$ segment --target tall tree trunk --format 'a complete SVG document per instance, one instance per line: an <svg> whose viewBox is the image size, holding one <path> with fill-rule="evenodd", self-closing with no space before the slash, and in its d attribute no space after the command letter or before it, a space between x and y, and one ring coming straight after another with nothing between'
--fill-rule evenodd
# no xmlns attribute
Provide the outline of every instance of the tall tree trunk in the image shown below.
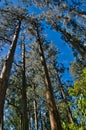
<svg viewBox="0 0 86 130"><path fill-rule="evenodd" d="M0 130L3 130L3 122L2 124L3 120L3 112L5 100L6 91L8 86L8 82L9 78L12 65L13 60L16 47L19 33L20 31L21 21L19 21L18 25L17 25L15 33L13 39L10 49L9 53L8 54L4 64L3 67L0 77Z"/></svg>
<svg viewBox="0 0 86 130"><path fill-rule="evenodd" d="M30 115L30 110L28 110L29 112L28 111L28 116L29 122L28 120L29 123L29 127L28 125L29 129L30 130L31 130L31 126Z"/></svg>
<svg viewBox="0 0 86 130"><path fill-rule="evenodd" d="M23 119L22 120L23 115L21 113L21 130L23 130L23 121L22 123Z"/></svg>
<svg viewBox="0 0 86 130"><path fill-rule="evenodd" d="M68 119L70 123L74 123L74 122L70 108L68 104L68 102L66 96L66 95L63 89L63 85L61 81L60 77L58 73L58 70L55 66L54 64L54 67L57 73L57 77L59 85L60 90L62 95L62 99L63 98L65 103L67 107L67 113Z"/></svg>
<svg viewBox="0 0 86 130"><path fill-rule="evenodd" d="M38 26L39 25L35 24L37 33L37 38L38 46L40 57L40 58L42 65L43 70L45 74L45 78L46 90L46 98L49 109L49 113L51 128L51 130L62 130L61 122L60 119L59 112L58 112L54 98L52 87L48 71L45 59L43 50L40 36Z"/></svg>
<svg viewBox="0 0 86 130"><path fill-rule="evenodd" d="M37 104L35 98L34 101L34 113L35 125L35 129L38 130L38 124L37 111Z"/></svg>
<svg viewBox="0 0 86 130"><path fill-rule="evenodd" d="M61 85L60 87L61 93L65 103L67 107L67 113L68 119L70 123L74 123L74 122L70 108L68 104L68 102L66 96L62 87Z"/></svg>
<svg viewBox="0 0 86 130"><path fill-rule="evenodd" d="M28 120L29 122L28 117L27 105L27 101L26 88L26 82L25 69L25 50L24 37L22 39L22 106L23 114L22 121L23 125L22 123L23 127L23 130L28 130L29 129L29 125L28 122L29 124Z"/></svg>
<svg viewBox="0 0 86 130"><path fill-rule="evenodd" d="M34 97L35 95L34 100L34 115L35 125L35 129L38 130L38 123L37 110L37 105L36 98L35 89L35 85L34 87Z"/></svg>
<svg viewBox="0 0 86 130"><path fill-rule="evenodd" d="M70 43L80 54L85 60L86 58L86 48L82 45L80 40L79 40L75 37L73 36L69 33L62 29L54 22L53 27L54 25L55 29L60 31L65 37L68 41L69 43L70 41Z"/></svg>

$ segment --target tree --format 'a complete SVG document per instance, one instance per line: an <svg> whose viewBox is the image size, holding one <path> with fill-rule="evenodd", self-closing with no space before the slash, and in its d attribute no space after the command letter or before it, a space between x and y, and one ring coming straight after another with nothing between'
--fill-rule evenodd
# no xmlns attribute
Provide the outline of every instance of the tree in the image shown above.
<svg viewBox="0 0 86 130"><path fill-rule="evenodd" d="M5 47L6 51L8 46L9 53L6 58L5 62L3 62L2 58L0 59L2 63L0 65L1 76L0 81L0 90L1 94L0 99L0 119L2 130L3 128L3 110L5 101L5 97L6 97L5 112L9 110L9 114L6 116L9 120L8 119L7 126L9 130L11 128L9 126L13 126L14 129L24 129L24 130L28 129L28 125L29 123L29 128L34 129L34 127L37 129L50 129L50 124L52 130L57 130L62 129L62 124L64 129L77 129L79 128L77 124L81 125L79 127L84 129L83 125L85 124L85 116L83 116L84 109L82 111L82 105L85 109L84 93L80 87L76 87L80 85L84 86L85 82L81 75L81 71L84 67L81 62L72 64L75 65L72 69L78 77L74 84L74 88L69 89L69 94L67 94L67 87L62 80L60 76L58 67L55 64L57 60L58 60L56 56L57 52L56 52L55 48L46 42L47 38L45 36L43 29L42 22L45 28L45 24L50 26L52 30L60 31L61 33L62 39L66 41L73 49L80 53L79 57L80 59L80 54L84 60L86 58L85 37L85 12L79 9L82 8L79 1L78 5L73 2L75 1L69 2L63 0L57 1L46 0L48 1L41 0L39 3L37 0L25 1L23 0L23 2L28 3L28 2L32 4L32 9L37 8L40 12L33 16L33 14L29 15L28 11L29 7L26 7L27 11L23 9L24 3L23 3L21 8L17 7L15 7L16 3L10 9L8 4L4 9L0 8L0 17L1 15L0 24L0 47ZM25 38L23 40L22 45L22 63L16 65L21 67L18 69L12 68L13 72L11 76L11 80L9 80L11 70L14 57L15 50L18 46L17 45L17 39L20 43L22 37L18 37L23 34ZM24 42L31 48L26 48L26 52L28 57L26 61L25 54L25 47ZM74 102L73 105L71 98L74 98L78 103ZM18 64L21 58L20 54L18 59L16 59ZM44 13L46 10L46 14L42 13L42 9L44 9ZM78 117L79 108L81 112ZM8 88L8 87L8 83L12 85ZM76 74L78 69L80 72ZM73 108L76 107L76 112ZM21 30L21 34L19 35L20 30ZM76 66L76 72L74 69ZM77 92L76 89L80 89ZM7 117L10 115L11 118ZM29 116L29 122L28 119L28 114ZM28 37L31 35L33 37ZM83 117L83 122L81 119ZM13 110L14 114L12 115ZM77 120L76 115L78 118ZM6 96L7 92L7 98ZM82 64L82 69L81 67ZM78 79L79 76L79 81ZM83 79L83 84L82 82ZM70 103L69 101L70 98ZM34 101L34 106L33 104ZM48 112L49 109L49 114Z"/></svg>
<svg viewBox="0 0 86 130"><path fill-rule="evenodd" d="M77 107L76 108L74 111L74 117L76 120L79 128L86 129L85 127L86 119L85 114L86 102L85 104L86 100L85 98L86 92L86 70L85 68L82 72L82 75L81 73L80 79L75 82L74 87L69 89L69 94L75 97L75 99L72 105Z"/></svg>
<svg viewBox="0 0 86 130"><path fill-rule="evenodd" d="M36 89L35 91L36 88L34 84L34 91L33 89L34 93L34 103L33 101L34 107L34 115L35 125L35 129L38 130L38 120L37 107L36 94Z"/></svg>
<svg viewBox="0 0 86 130"><path fill-rule="evenodd" d="M83 58L86 58L86 52L85 54L86 50L86 49L82 43L81 39L78 39L78 35L76 38L75 34L71 33L73 34L69 33L72 31L68 32L67 29L62 28L57 22L61 21L59 19L58 17L58 19L54 17L52 17L52 14L50 18L47 18L47 21L52 27L53 28L57 31L60 31L61 32L63 37L62 37L66 42L71 44L81 55ZM46 15L46 17L50 15L47 14L50 13L49 11ZM62 19L61 18L61 20L62 20ZM53 21L52 22L52 20L53 20Z"/></svg>
<svg viewBox="0 0 86 130"><path fill-rule="evenodd" d="M12 63L13 59L16 46L18 35L20 30L21 22L22 21L19 21L16 31L14 35L14 37L11 47L10 51L7 57L2 70L0 77L0 90L2 93L1 94L0 101L1 99L0 103L0 107L1 105L0 110L0 127L4 126L2 124L3 116L2 118L3 114L3 110L4 106L5 96L7 88L8 81L10 73L11 67L12 67Z"/></svg>
<svg viewBox="0 0 86 130"><path fill-rule="evenodd" d="M60 119L59 113L56 106L53 94L52 87L48 71L45 59L44 52L42 46L41 38L39 30L39 25L37 21L34 21L34 24L33 22L37 36L37 40L39 53L41 62L42 64L42 68L45 74L43 75L45 75L45 79L46 91L46 98L49 109L49 114L50 118L51 128L53 130L58 130L56 129L60 130L59 129L61 130L62 128L61 124Z"/></svg>
<svg viewBox="0 0 86 130"><path fill-rule="evenodd" d="M71 46L77 50L80 54L82 57L82 58L86 59L86 49L84 45L85 43L86 38L85 37L85 25L84 27L85 19L85 15L86 15L85 11L82 6L85 4L86 4L85 0L84 3L80 1L76 2L73 1L69 2L67 0L63 1L64 0L56 1L52 1L48 0L45 2L46 1L41 1L39 2L36 0L30 2L36 6L34 7L38 6L37 7L42 9L43 7L46 12L47 13L39 13L39 16L46 20L47 20L48 24L51 25L52 29L56 29L54 30L59 31L62 33L62 38L68 43L70 43L70 47ZM22 1L26 4L28 5L28 0L24 1L26 0L20 0ZM77 21L76 18L76 17L78 17ZM82 36L83 34L83 38Z"/></svg>
<svg viewBox="0 0 86 130"><path fill-rule="evenodd" d="M28 111L27 106L27 100L26 87L26 73L25 75L26 71L26 68L25 70L26 65L25 60L25 50L24 37L22 37L22 115L23 113L22 118L22 130L26 130L27 129L28 130L29 129L29 125L27 124L29 124L28 120L29 122L28 117L28 112L27 109Z"/></svg>
<svg viewBox="0 0 86 130"><path fill-rule="evenodd" d="M56 101L58 99L57 104L60 109L61 110L58 110L63 112L61 104L63 105L64 103L65 107L65 112L63 113L66 113L67 119L67 120L66 119L66 117L64 120L67 121L68 122L69 125L70 123L73 124L74 122L73 115L72 117L72 112L69 105L67 97L69 97L67 93L68 90L67 90L66 86L62 81L61 79L63 74L65 70L65 68L63 64L58 63L58 57L59 53L58 55L58 50L56 49L54 45L51 45L50 47L50 43L48 47L48 44L45 44L46 47L47 45L46 49L45 54L46 52L46 59L48 60L46 60L48 67L49 72L51 80L52 84L53 82L53 87L54 91L58 91L57 92L56 94L54 94L57 98L56 97ZM60 102L62 103L58 103L59 101L59 97L61 101ZM59 94L59 96L58 97L55 95L57 95L58 92ZM61 118L62 120L63 123L63 119ZM55 87L54 85L55 83ZM61 116L61 113L60 114Z"/></svg>
<svg viewBox="0 0 86 130"><path fill-rule="evenodd" d="M74 123L73 116L72 118L72 113L68 104L68 101L66 95L64 91L64 88L59 75L59 71L55 64L54 65L55 69L57 73L57 78L59 86L62 96L63 100L64 100L65 104L67 107L67 113L68 119L70 123Z"/></svg>
<svg viewBox="0 0 86 130"><path fill-rule="evenodd" d="M14 13L13 15L11 11L12 11L12 10L8 8L8 9L3 11L6 13L7 11L7 16L11 15L10 16L10 21L14 19L15 24L16 22L16 27L12 42L10 48L9 52L4 63L3 68L1 72L0 79L0 93L1 91L0 100L0 129L3 129L3 112L5 100L6 91L8 86L8 82L9 78L12 65L13 60L16 47L19 34L21 26L21 23L23 19L23 15L21 15L21 13L17 15ZM5 19L7 23L8 20L8 17ZM12 27L12 24L11 25Z"/></svg>
<svg viewBox="0 0 86 130"><path fill-rule="evenodd" d="M82 75L82 70L84 69L86 65L85 61L81 59L79 59L75 60L75 61L71 63L70 68L70 72L72 73L74 80L74 81L79 80L81 73Z"/></svg>
<svg viewBox="0 0 86 130"><path fill-rule="evenodd" d="M23 104L22 106L22 77L21 68L20 68L16 66L14 73L11 75L9 82L7 91L6 96L5 106L4 110L8 110L6 111L4 117L5 115L4 124L4 128L10 129L8 128L12 126L13 126L14 129L20 128L20 130L22 130L22 123L23 125L22 117L23 113L22 108Z"/></svg>

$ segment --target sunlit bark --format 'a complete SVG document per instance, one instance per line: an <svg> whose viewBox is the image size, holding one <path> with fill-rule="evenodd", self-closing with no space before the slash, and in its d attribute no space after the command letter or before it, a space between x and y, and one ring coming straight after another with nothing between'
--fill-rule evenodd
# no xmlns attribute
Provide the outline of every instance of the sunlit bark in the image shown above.
<svg viewBox="0 0 86 130"><path fill-rule="evenodd" d="M0 77L0 130L3 130L3 112L5 100L6 91L8 86L8 82L9 78L12 65L13 60L16 47L19 33L20 31L21 22L20 20L16 28L16 29L12 42L9 53L8 54L4 64L3 67Z"/></svg>
<svg viewBox="0 0 86 130"><path fill-rule="evenodd" d="M59 112L58 112L54 98L52 87L49 75L46 63L43 50L41 41L38 27L37 26L36 24L37 38L38 46L40 57L40 58L42 65L43 70L45 74L45 78L46 90L46 98L49 110L49 114L51 127L51 130L62 130L61 122L60 119Z"/></svg>

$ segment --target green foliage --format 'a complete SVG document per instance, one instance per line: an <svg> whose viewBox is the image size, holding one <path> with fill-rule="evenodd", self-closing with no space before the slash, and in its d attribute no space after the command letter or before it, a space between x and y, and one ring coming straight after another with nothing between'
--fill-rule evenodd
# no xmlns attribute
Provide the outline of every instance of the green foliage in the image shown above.
<svg viewBox="0 0 86 130"><path fill-rule="evenodd" d="M84 130L83 127L79 127L78 125L72 124L67 124L63 122L63 126L64 130Z"/></svg>
<svg viewBox="0 0 86 130"><path fill-rule="evenodd" d="M5 120L4 124L5 122L4 128L9 129L10 129L12 126L14 130L21 130L21 124L20 120L21 122L20 118L21 119L20 115L16 112L16 109L12 106L8 107L7 108L7 112L5 112Z"/></svg>
<svg viewBox="0 0 86 130"><path fill-rule="evenodd" d="M80 76L80 80L77 80L74 85L74 88L72 88L69 90L69 94L70 92L72 96L77 96L82 94L84 97L86 94L86 70L85 68L82 72L82 74Z"/></svg>
<svg viewBox="0 0 86 130"><path fill-rule="evenodd" d="M75 106L75 109L73 111L73 115L75 119L76 119L78 124L82 130L84 130L86 127L85 128L86 120L86 67L82 72L81 76L80 74L80 79L75 82L74 87L69 89L69 94L74 97L74 101L72 105L73 105L73 109Z"/></svg>
<svg viewBox="0 0 86 130"><path fill-rule="evenodd" d="M47 25L48 24L54 29L61 32L63 36L63 41L64 39L68 42L72 43L71 45L78 50L77 48L86 53L85 49L82 43L86 40L85 37L84 25L85 19L83 14L83 16L79 14L78 9L78 4L76 9L72 11L71 11L73 6L72 5L70 9L70 4L67 3L62 0L56 2L56 0L52 1L50 0L44 1L46 0L42 0L39 2L36 0L18 0L20 1L15 0L20 3L19 4L22 2L22 6L18 6L17 8L16 3L11 7L8 1L10 0L6 0L7 4L7 6L0 8L0 42L0 47L5 45L8 42L11 41L14 34L15 28L18 22L22 17L23 20L21 30L21 35L25 33L26 43L30 43L34 41L34 43L29 45L30 47L31 48L27 49L26 70L26 77L27 85L26 83L27 91L27 102L30 113L30 119L34 120L33 103L34 98L36 98L38 110L38 115L39 125L40 123L40 116L39 118L40 105L42 108L41 113L42 117L41 117L43 125L46 130L50 129L50 125L48 111L46 106L45 93L44 72L42 71L42 67L39 56L36 35L37 37L36 31L34 27L33 20L37 18L39 19L42 18L38 23L42 23L42 21L41 20L46 18L47 23L43 21L44 26ZM58 87L58 83L56 75L57 75L56 71L54 69L53 65L57 60L57 56L58 52L57 47L52 44L54 43L48 42L50 43L46 42L46 37L42 38L43 35L44 37L45 26L43 30L40 24L39 24L39 30L41 38L41 42L45 42L43 43L43 47L46 61L48 67L49 73L53 88L53 90L57 103L58 103L60 115L64 130L84 130L86 129L85 124L86 126L86 69L82 70L84 67L82 63L72 63L71 68L72 72L77 79L74 84L74 87L69 89L69 93L72 98L74 98L74 102L70 102L70 107L76 124L70 124L67 117L67 107L62 99L60 91ZM9 82L9 86L7 91L5 109L8 113L8 115L5 115L5 127L10 130L10 126L13 126L15 130L20 130L21 128L21 121L20 123L22 110L21 91L22 82L21 79L21 69L15 69L14 67L14 73L11 78ZM46 9L46 14L45 12L42 14L36 17L36 15L30 14L29 9L30 8L22 8L25 7L23 3L27 3L28 4L25 4L30 6L32 3L32 9L30 10L34 9L31 13L36 13L34 10L36 9L40 10L39 12L41 13L41 10L39 8L44 8L44 12ZM36 87L35 90L36 95L33 93L34 89L34 85ZM80 18L75 21L73 20L77 17L79 17ZM2 68L2 63L0 66L0 72ZM67 91L66 86L63 90ZM19 41L20 43L21 39L19 36ZM19 54L19 59L21 59L21 57ZM31 40L29 37L31 34ZM81 43L79 44L73 44L75 43ZM78 24L76 23L80 23L83 25ZM69 95L68 98L70 98ZM33 120L33 126L34 122Z"/></svg>

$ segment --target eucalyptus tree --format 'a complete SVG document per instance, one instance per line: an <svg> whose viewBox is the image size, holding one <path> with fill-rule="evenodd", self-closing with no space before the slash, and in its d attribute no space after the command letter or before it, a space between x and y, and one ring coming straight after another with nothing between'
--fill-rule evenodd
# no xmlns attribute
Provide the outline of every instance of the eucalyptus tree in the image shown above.
<svg viewBox="0 0 86 130"><path fill-rule="evenodd" d="M22 10L22 11L18 8L8 8L6 9L1 9L2 18L1 16L1 18L2 20L0 24L1 27L6 27L6 28L3 34L2 35L6 34L6 37L8 34L8 37L12 38L13 36L13 39L11 43L10 49L8 55L6 57L1 73L0 78L0 93L1 91L0 100L0 129L2 130L3 128L3 112L5 99L6 91L8 86L8 82L9 78L12 65L13 60L16 47L19 35L20 29L21 31L21 26L22 22L25 17L26 13L25 10ZM2 23L3 20L3 25Z"/></svg>

